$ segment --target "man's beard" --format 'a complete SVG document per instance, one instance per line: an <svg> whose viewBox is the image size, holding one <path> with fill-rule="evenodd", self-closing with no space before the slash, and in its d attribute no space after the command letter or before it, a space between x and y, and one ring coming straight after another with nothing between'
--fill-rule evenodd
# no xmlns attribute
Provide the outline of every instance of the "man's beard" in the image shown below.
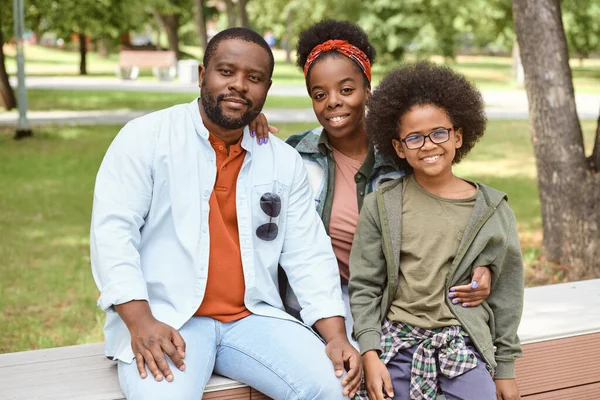
<svg viewBox="0 0 600 400"><path fill-rule="evenodd" d="M232 130L243 128L256 118L260 113L264 104L264 100L255 107L253 102L240 94L232 95L220 94L215 97L207 91L203 82L201 89L201 100L204 111L210 120L225 129ZM220 104L226 97L236 97L244 100L247 104L247 109L240 118L231 118L224 115Z"/></svg>

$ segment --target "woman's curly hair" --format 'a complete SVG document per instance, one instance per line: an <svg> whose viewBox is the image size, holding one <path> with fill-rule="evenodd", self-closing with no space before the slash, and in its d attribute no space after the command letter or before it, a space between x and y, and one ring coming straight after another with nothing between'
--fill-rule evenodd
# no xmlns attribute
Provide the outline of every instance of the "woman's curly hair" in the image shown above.
<svg viewBox="0 0 600 400"><path fill-rule="evenodd" d="M463 144L456 152L453 163L459 162L473 147L485 131L487 120L482 96L478 89L461 74L448 67L424 61L403 66L389 73L376 88L372 96L366 120L368 136L379 153L405 171L412 171L407 161L398 157L392 144L393 139L399 140L401 118L414 106L431 105L438 107L446 112L455 128L462 128Z"/></svg>
<svg viewBox="0 0 600 400"><path fill-rule="evenodd" d="M359 49L364 52L372 64L376 61L376 51L369 41L367 34L358 26L346 21L328 20L324 20L315 24L303 31L300 35L297 47L297 66L301 69L303 69L307 59L312 50L318 45L330 40L345 40ZM321 60L333 56L346 57L334 51L330 51L321 55L317 60ZM369 81L365 78L366 85L370 86ZM363 72L357 64L356 65L357 70Z"/></svg>

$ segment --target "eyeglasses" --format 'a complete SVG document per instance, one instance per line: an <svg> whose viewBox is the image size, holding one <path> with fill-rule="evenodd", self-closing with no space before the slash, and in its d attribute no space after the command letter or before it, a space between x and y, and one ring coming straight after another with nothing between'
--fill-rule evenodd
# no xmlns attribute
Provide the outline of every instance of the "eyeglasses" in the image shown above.
<svg viewBox="0 0 600 400"><path fill-rule="evenodd" d="M267 192L260 197L260 208L270 217L269 222L261 225L257 228L256 233L259 238L265 241L272 241L278 236L278 227L277 223L271 221L280 215L281 209L281 200L280 196L274 193Z"/></svg>
<svg viewBox="0 0 600 400"><path fill-rule="evenodd" d="M427 135L416 134L412 134L401 140L406 145L407 149L413 150L418 149L424 146L426 138L430 139L432 143L437 144L441 144L447 142L450 138L450 132L455 128L451 127L452 128L439 128L431 132Z"/></svg>

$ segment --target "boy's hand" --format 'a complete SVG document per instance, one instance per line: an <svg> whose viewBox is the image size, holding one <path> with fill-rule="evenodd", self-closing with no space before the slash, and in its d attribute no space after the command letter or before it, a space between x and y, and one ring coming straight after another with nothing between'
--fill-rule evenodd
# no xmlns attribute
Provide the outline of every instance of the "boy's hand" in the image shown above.
<svg viewBox="0 0 600 400"><path fill-rule="evenodd" d="M449 298L450 298L453 304L462 304L463 307L474 307L479 305L490 295L491 281L491 269L487 266L480 266L474 269L472 281L469 285L457 286L450 288Z"/></svg>
<svg viewBox="0 0 600 400"><path fill-rule="evenodd" d="M365 381L367 390L370 400L383 400L387 398L393 398L394 394L390 375L384 363L380 360L376 351L368 351L362 356L365 374Z"/></svg>
<svg viewBox="0 0 600 400"><path fill-rule="evenodd" d="M497 400L521 400L518 389L517 384L515 379L496 379L495 382L496 388L496 392Z"/></svg>
<svg viewBox="0 0 600 400"><path fill-rule="evenodd" d="M266 144L268 140L269 132L275 134L279 132L279 129L273 126L269 125L267 120L264 114L260 113L254 120L249 123L250 136L255 137L259 145Z"/></svg>

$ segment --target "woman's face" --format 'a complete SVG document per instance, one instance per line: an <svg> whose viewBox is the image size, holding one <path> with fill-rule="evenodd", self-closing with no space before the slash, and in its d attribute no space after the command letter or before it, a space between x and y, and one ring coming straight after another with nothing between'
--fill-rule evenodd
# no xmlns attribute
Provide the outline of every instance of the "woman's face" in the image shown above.
<svg viewBox="0 0 600 400"><path fill-rule="evenodd" d="M308 74L309 92L312 100L313 108L319 122L331 137L338 139L359 134L365 131L365 109L371 90L365 86L364 76L355 62L343 55L328 57L322 60L317 60Z"/></svg>

